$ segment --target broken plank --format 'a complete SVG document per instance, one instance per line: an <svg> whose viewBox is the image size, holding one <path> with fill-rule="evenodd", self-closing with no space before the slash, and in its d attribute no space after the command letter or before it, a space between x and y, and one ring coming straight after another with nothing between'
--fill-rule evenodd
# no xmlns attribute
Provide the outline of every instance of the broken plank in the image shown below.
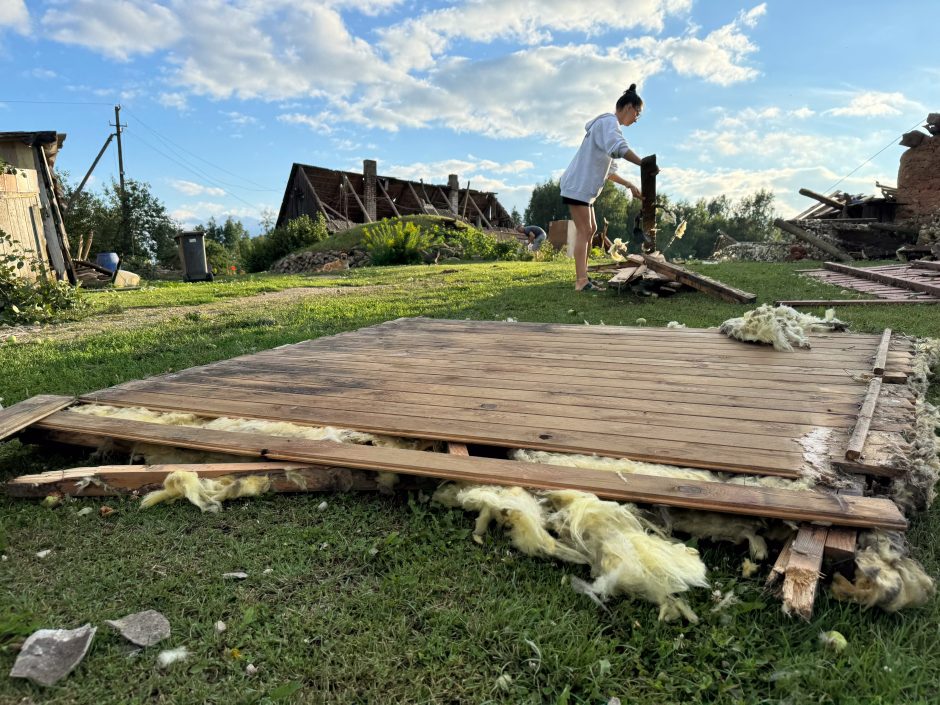
<svg viewBox="0 0 940 705"><path fill-rule="evenodd" d="M929 270L940 271L940 261L915 260L910 263L910 266L917 269L925 269Z"/></svg>
<svg viewBox="0 0 940 705"><path fill-rule="evenodd" d="M831 300L781 300L775 301L775 305L784 306L789 306L793 308L806 307L862 306L881 305L940 304L940 298L919 298L917 299L865 299Z"/></svg>
<svg viewBox="0 0 940 705"><path fill-rule="evenodd" d="M365 446L186 427L90 416L69 411L60 411L37 424L40 429L76 432L86 437L112 438L282 461L300 462L439 478L467 482L545 489L580 489L608 499L801 521L817 521L836 525L894 529L905 529L908 523L894 503L887 499L859 497L837 497L822 493L638 475L625 476L603 471L382 447Z"/></svg>
<svg viewBox="0 0 940 705"><path fill-rule="evenodd" d="M469 451L467 446L465 443L455 442L449 442L447 448L448 446L448 453L452 455L463 456L469 456Z"/></svg>
<svg viewBox="0 0 940 705"><path fill-rule="evenodd" d="M765 582L765 586L770 588L776 585L783 577L785 573L787 565L789 561L791 549L794 538L792 536L786 540L777 557Z"/></svg>
<svg viewBox="0 0 940 705"><path fill-rule="evenodd" d="M799 191L800 194L816 200L823 204L841 211L845 206L845 204L826 196L802 187Z"/></svg>
<svg viewBox="0 0 940 705"><path fill-rule="evenodd" d="M75 398L70 396L48 395L38 395L21 401L8 408L0 409L0 441L22 430L33 423L74 403Z"/></svg>
<svg viewBox="0 0 940 705"><path fill-rule="evenodd" d="M7 494L16 497L43 497L56 493L68 496L83 497L111 496L149 491L162 487L166 476L177 471L195 472L201 478L217 478L225 476L267 475L271 482L270 491L277 493L302 492L363 491L378 490L376 474L368 471L298 463L280 462L232 463L141 465L119 465L76 468L17 477L3 485Z"/></svg>
<svg viewBox="0 0 940 705"><path fill-rule="evenodd" d="M824 268L831 271L847 274L909 290L921 292L940 297L940 285L910 279L885 273L881 271L876 271L872 268L855 267L833 262L825 262Z"/></svg>
<svg viewBox="0 0 940 705"><path fill-rule="evenodd" d="M752 303L757 299L756 295L727 285L703 275L696 273L674 264L658 260L650 256L645 256L644 260L647 267L651 270L703 292L733 303Z"/></svg>
<svg viewBox="0 0 940 705"><path fill-rule="evenodd" d="M881 391L882 380L879 376L870 380L864 401L858 415L855 427L850 437L845 454L847 460L854 461L861 457L865 445L877 402Z"/></svg>
<svg viewBox="0 0 940 705"><path fill-rule="evenodd" d="M857 536L857 529L841 527L830 527L826 539L824 551L824 558L832 563L843 563L853 560L856 552ZM864 496L864 478L857 477L855 485L838 491L838 495L855 496Z"/></svg>
<svg viewBox="0 0 940 705"><path fill-rule="evenodd" d="M887 358L891 340L892 330L888 327L883 333L876 352L873 367L873 373L877 376L883 376L887 362Z"/></svg>
<svg viewBox="0 0 940 705"><path fill-rule="evenodd" d="M784 576L783 591L783 609L786 614L795 615L807 620L811 618L820 572L828 529L825 527L802 524L790 547L790 552Z"/></svg>

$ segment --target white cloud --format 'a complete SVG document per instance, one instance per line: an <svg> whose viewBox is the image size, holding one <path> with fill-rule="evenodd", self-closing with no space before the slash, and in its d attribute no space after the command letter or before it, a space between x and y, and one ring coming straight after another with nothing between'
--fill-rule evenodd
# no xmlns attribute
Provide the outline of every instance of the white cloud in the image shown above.
<svg viewBox="0 0 940 705"><path fill-rule="evenodd" d="M331 116L325 113L318 115L313 115L298 113L289 113L277 115L277 121L285 123L306 126L318 133L323 134L328 134L332 132L331 120Z"/></svg>
<svg viewBox="0 0 940 705"><path fill-rule="evenodd" d="M208 201L202 201L192 204L185 204L170 211L170 217L174 220L189 224L194 224L206 221L213 217L258 218L262 209L261 207L250 207L233 208L221 203Z"/></svg>
<svg viewBox="0 0 940 705"><path fill-rule="evenodd" d="M45 80L57 78L58 74L54 71L46 68L37 67L23 73L34 78Z"/></svg>
<svg viewBox="0 0 940 705"><path fill-rule="evenodd" d="M165 107L170 107L182 111L187 110L188 106L187 98L185 94L180 92L164 92L159 94L158 98L158 102Z"/></svg>
<svg viewBox="0 0 940 705"><path fill-rule="evenodd" d="M186 180L171 179L169 184L176 190L189 196L203 195L214 196L222 196L226 195L226 190L215 187L204 186L200 184Z"/></svg>
<svg viewBox="0 0 940 705"><path fill-rule="evenodd" d="M229 122L238 126L242 126L255 124L259 121L255 117L235 111L220 111L221 114L227 117Z"/></svg>
<svg viewBox="0 0 940 705"><path fill-rule="evenodd" d="M921 103L907 98L900 92L885 92L870 91L855 94L846 106L824 110L824 114L837 116L868 117L878 117L900 115L906 112L917 111L926 112L926 108Z"/></svg>
<svg viewBox="0 0 940 705"><path fill-rule="evenodd" d="M3 0L0 4L0 32L5 28L9 28L20 33L25 34L29 32L30 28L30 16L24 0Z"/></svg>
<svg viewBox="0 0 940 705"><path fill-rule="evenodd" d="M184 30L174 12L163 4L142 0L72 0L67 4L47 10L42 19L44 28L54 40L69 44L74 44L96 50L115 59L126 60L135 54L147 54L173 45L183 34Z"/></svg>

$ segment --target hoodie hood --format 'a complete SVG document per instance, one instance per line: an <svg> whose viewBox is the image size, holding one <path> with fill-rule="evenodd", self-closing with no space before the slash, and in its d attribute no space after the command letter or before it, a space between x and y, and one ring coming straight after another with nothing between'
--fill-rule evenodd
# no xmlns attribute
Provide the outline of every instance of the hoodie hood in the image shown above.
<svg viewBox="0 0 940 705"><path fill-rule="evenodd" d="M585 130L586 132L590 131L591 127L599 120L605 117L609 116L613 116L613 113L608 112L597 116L589 121L585 125Z"/></svg>

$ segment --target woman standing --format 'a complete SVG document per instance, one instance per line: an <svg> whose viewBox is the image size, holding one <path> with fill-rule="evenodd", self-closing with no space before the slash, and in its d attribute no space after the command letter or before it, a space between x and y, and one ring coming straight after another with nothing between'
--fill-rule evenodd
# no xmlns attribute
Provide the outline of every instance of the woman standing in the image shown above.
<svg viewBox="0 0 940 705"><path fill-rule="evenodd" d="M562 201L570 206L571 217L576 226L576 239L574 253L576 272L576 291L591 291L604 290L601 286L590 280L587 271L587 263L591 242L596 231L596 223L593 204L602 191L606 180L623 185L639 200L643 197L636 186L618 175L614 159L622 158L637 165L641 163L640 157L630 149L621 132L621 126L630 126L639 119L643 106L643 101L636 93L636 85L632 84L617 101L615 113L604 113L585 124L586 133L578 151L560 179Z"/></svg>

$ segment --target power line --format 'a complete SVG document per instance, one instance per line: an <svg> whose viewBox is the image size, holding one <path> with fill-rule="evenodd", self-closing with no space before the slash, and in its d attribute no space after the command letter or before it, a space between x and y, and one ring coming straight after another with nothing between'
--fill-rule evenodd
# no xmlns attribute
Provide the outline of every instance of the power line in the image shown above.
<svg viewBox="0 0 940 705"><path fill-rule="evenodd" d="M185 148L162 134L139 118L133 111L127 110L134 115L133 119L139 123L145 128L151 132L168 146L178 152L183 152L197 159L211 167L225 173L235 177L258 188L250 188L236 184L232 184L216 179L217 182L233 188L238 188L245 191L277 192L280 189L270 189L239 174L224 168Z"/></svg>
<svg viewBox="0 0 940 705"><path fill-rule="evenodd" d="M824 193L829 193L837 186L886 150L886 149L895 144L897 139L903 136L903 134L893 137L884 147L860 164L854 169L825 190ZM921 119L905 132L913 130L921 125L923 121Z"/></svg>
<svg viewBox="0 0 940 705"><path fill-rule="evenodd" d="M132 136L133 139L138 140L145 145L158 154L202 178L211 178L205 175L201 175L191 167L159 149L145 140L138 134L129 132L125 132L125 136ZM231 192L226 192L226 195L230 196L243 203L253 209L257 208L257 206Z"/></svg>
<svg viewBox="0 0 940 705"><path fill-rule="evenodd" d="M76 101L45 101L10 99L0 99L0 103L34 104L76 105L93 105L98 106L102 105L111 106L114 104L110 102Z"/></svg>

